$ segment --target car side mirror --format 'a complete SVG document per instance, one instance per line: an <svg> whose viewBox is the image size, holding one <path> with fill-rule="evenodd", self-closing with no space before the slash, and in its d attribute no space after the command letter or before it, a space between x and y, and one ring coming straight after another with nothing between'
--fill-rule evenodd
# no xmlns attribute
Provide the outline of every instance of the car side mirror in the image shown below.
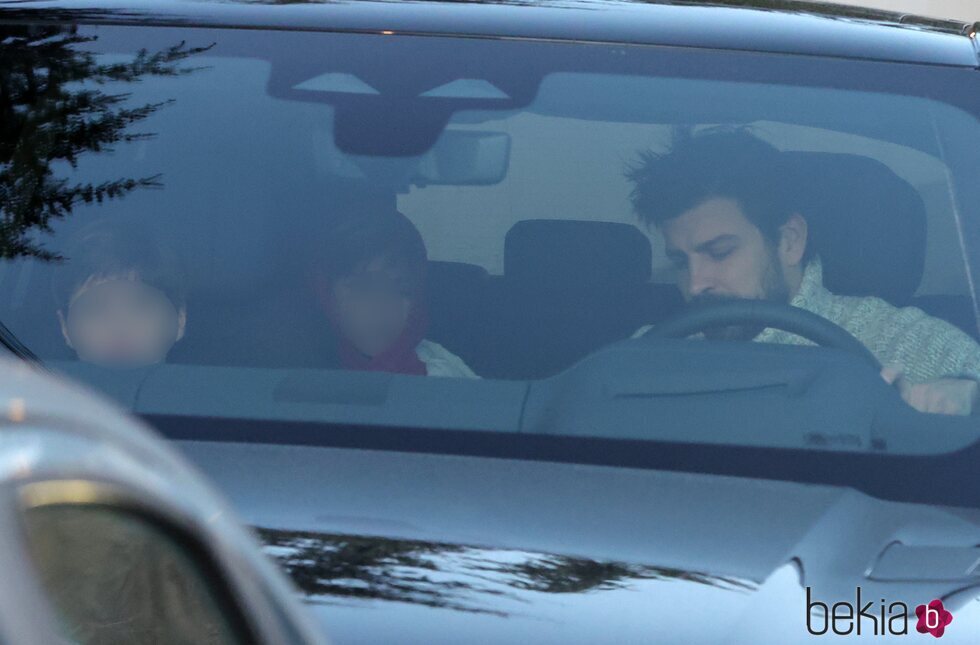
<svg viewBox="0 0 980 645"><path fill-rule="evenodd" d="M85 481L30 483L22 492L26 503L21 513L28 556L59 625L61 636L76 643L145 642L173 643L192 642L232 645L250 641L247 629L213 568L182 532L149 514L115 505L112 501L94 503L69 501L47 502L53 489L85 492L94 488Z"/></svg>

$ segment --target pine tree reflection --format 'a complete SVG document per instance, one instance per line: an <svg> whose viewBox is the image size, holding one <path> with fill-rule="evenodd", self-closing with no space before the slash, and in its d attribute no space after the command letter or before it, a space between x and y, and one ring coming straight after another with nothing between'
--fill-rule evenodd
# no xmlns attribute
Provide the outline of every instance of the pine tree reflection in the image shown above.
<svg viewBox="0 0 980 645"><path fill-rule="evenodd" d="M527 602L525 591L560 594L582 593L626 588L639 580L684 581L736 592L750 592L756 586L748 581L670 568L646 566L511 550L492 549L419 541L258 528L258 534L265 544L267 553L275 558L310 602L329 602L329 597L390 600L469 612L508 616L491 599L504 597L519 602Z"/></svg>
<svg viewBox="0 0 980 645"><path fill-rule="evenodd" d="M153 54L143 49L127 61L104 63L83 47L98 39L94 36L80 36L74 28L58 26L8 25L0 28L0 258L31 257L50 260L58 257L31 238L38 231L50 231L51 220L67 217L76 205L119 198L137 189L161 186L159 176L132 178L110 178L97 183L74 183L56 175L52 166L60 162L75 167L84 154L110 152L114 144L153 137L154 133L130 131L133 127L170 101L128 106L129 93L108 93L100 86L106 83L134 83L147 76L178 76L198 69L177 65L182 61L211 47L189 48L183 42Z"/></svg>

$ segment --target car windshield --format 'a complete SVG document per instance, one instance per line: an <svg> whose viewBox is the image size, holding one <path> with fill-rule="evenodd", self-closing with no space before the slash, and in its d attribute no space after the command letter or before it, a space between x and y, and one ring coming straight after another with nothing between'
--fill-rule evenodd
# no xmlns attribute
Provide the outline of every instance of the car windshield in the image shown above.
<svg viewBox="0 0 980 645"><path fill-rule="evenodd" d="M980 377L975 271L980 265L980 207L974 197L980 163L978 108L961 89L977 72L964 68L634 45L361 34L106 26L73 28L2 26L0 92L0 315L7 345L105 393L148 419L230 419L224 439L282 431L245 422L319 424L397 441L415 431L439 451L450 435L423 432L580 437L864 452L927 453L955 450L976 440L977 424L970 418L918 412L902 391L939 379L970 381ZM690 314L747 301L808 310L823 320L779 320L760 308L742 318L690 323ZM688 326L667 335L664 322L686 314ZM192 438L203 426L181 426L177 434Z"/></svg>

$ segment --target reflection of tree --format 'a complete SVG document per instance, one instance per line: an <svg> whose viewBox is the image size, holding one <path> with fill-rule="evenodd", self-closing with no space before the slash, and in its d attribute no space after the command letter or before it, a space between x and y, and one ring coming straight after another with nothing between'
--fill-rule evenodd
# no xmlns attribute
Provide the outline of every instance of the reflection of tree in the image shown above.
<svg viewBox="0 0 980 645"><path fill-rule="evenodd" d="M74 183L55 177L51 164L64 161L74 167L83 153L109 151L113 144L148 138L153 134L130 132L127 128L149 116L165 103L152 103L126 108L127 93L108 94L97 87L108 82L133 83L148 75L179 75L193 70L176 66L179 61L209 48L188 48L182 43L154 54L143 50L124 62L99 64L92 53L79 50L77 46L94 41L95 37L80 37L74 29L55 26L4 26L0 31L0 257L32 256L50 260L56 256L31 241L32 231L50 231L50 219L66 217L79 202L88 203L121 197L134 189L159 185L157 177L111 179L97 183Z"/></svg>
<svg viewBox="0 0 980 645"><path fill-rule="evenodd" d="M752 585L740 580L671 568L631 565L612 562L599 562L578 558L550 556L496 569L515 576L511 584L519 588L552 593L574 593L596 590L605 590L625 587L632 580L671 580L686 581L734 590L752 590Z"/></svg>
<svg viewBox="0 0 980 645"><path fill-rule="evenodd" d="M734 591L747 591L755 588L752 584L741 580L681 570L560 556L467 547L440 543L258 528L259 536L302 592L309 597L331 596L391 600L470 612L508 615L497 607L491 609L479 601L482 594L525 601L518 593L525 591L548 593L580 593L625 588L632 582L642 580L683 581Z"/></svg>
<svg viewBox="0 0 980 645"><path fill-rule="evenodd" d="M326 596L389 600L482 613L500 613L467 605L457 597L462 591L478 591L499 595L501 591L490 588L479 588L472 582L435 583L428 574L439 572L437 563L439 554L459 553L463 548L443 544L278 530L259 528L259 535L300 590L308 597Z"/></svg>

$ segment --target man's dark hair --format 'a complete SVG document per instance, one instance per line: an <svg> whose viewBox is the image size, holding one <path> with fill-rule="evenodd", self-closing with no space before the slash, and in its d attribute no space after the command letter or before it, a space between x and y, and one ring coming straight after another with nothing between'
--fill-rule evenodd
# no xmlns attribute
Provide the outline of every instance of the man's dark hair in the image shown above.
<svg viewBox="0 0 980 645"><path fill-rule="evenodd" d="M55 269L53 284L54 295L59 308L66 311L75 293L88 282L94 279L123 277L133 275L140 281L163 292L178 309L185 306L185 293L182 269L175 253L144 229L131 223L105 220L84 227L73 236L64 252L62 264Z"/></svg>
<svg viewBox="0 0 980 645"><path fill-rule="evenodd" d="M760 229L766 239L772 242L778 241L780 228L795 211L791 197L791 186L779 151L744 128L715 128L695 134L686 129L675 130L672 143L667 152L642 151L637 162L627 170L627 176L634 184L631 194L633 208L640 219L649 225L660 226L712 198L728 198L736 201L747 218Z"/></svg>
<svg viewBox="0 0 980 645"><path fill-rule="evenodd" d="M380 258L387 266L403 271L414 288L422 288L427 264L427 251L423 240L418 230L407 217L395 210L383 210L346 214L328 223L320 244L316 246L314 263L316 272L331 281L363 271L369 263Z"/></svg>

